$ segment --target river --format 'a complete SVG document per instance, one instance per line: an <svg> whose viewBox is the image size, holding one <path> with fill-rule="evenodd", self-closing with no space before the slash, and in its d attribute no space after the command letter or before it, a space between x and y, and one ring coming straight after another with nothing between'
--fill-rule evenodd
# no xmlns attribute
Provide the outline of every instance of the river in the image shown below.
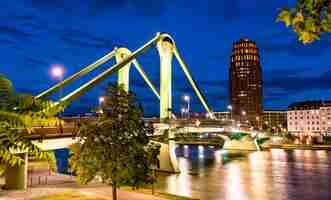
<svg viewBox="0 0 331 200"><path fill-rule="evenodd" d="M331 200L331 152L325 151L301 150L293 150L289 151L277 149L273 149L268 151L254 152L237 152L224 150L211 146L178 145L175 149L181 172L180 174L160 174L158 177L157 190L165 192L197 198L204 200L219 200L223 199L236 200L246 200L250 199L259 200L265 200L270 199L279 200L283 199L290 200L316 200Z"/></svg>

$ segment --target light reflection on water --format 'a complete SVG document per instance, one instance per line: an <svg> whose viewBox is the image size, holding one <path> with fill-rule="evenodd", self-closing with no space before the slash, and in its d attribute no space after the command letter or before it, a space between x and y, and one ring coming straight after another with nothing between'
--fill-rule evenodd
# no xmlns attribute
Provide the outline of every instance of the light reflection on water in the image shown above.
<svg viewBox="0 0 331 200"><path fill-rule="evenodd" d="M222 150L215 147L207 146L201 146L181 145L176 148L176 153L181 173L169 175L163 174L159 176L157 186L158 190L175 194L209 200L220 199L233 199L237 200L260 199L288 199L292 200L297 199L331 199L331 152L325 151L296 150L292 151L279 150L275 149L269 151L257 152L239 152Z"/></svg>

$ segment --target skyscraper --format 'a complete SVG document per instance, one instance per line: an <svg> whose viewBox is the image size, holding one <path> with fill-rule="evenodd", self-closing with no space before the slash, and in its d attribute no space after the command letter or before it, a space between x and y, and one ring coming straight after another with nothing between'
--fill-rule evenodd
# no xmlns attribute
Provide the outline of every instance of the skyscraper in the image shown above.
<svg viewBox="0 0 331 200"><path fill-rule="evenodd" d="M237 120L244 121L249 121L253 125L258 126L260 120L262 122L262 71L261 67L260 62L259 52L254 41L251 41L247 39L240 39L240 41L234 43L233 46L231 58L231 64L229 72L229 76L230 84L229 83L230 102L232 109L233 118Z"/></svg>

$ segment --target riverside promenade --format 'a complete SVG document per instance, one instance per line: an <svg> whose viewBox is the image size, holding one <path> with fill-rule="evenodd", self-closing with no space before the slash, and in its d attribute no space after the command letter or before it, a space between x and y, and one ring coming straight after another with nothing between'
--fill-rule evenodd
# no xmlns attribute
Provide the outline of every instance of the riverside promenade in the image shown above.
<svg viewBox="0 0 331 200"><path fill-rule="evenodd" d="M53 194L74 193L78 193L85 196L90 197L96 197L100 198L111 199L112 189L111 187L104 184L98 183L92 183L87 185L83 185L79 184L75 181L73 177L61 175L52 175L47 177L47 184L43 183L41 179L41 184L37 183L31 186L25 191L12 191L0 190L0 200L27 200L34 199L39 197L53 195ZM133 191L121 190L121 188L118 192L118 199L121 200L167 200L164 198L154 196Z"/></svg>

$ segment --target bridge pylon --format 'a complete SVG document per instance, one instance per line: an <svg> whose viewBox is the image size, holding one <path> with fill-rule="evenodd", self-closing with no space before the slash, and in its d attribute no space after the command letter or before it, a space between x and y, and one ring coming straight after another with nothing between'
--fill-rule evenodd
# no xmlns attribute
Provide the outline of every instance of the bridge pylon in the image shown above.
<svg viewBox="0 0 331 200"><path fill-rule="evenodd" d="M172 104L172 60L174 53L174 42L172 38L168 35L166 34L162 34L160 39L156 43L160 58L160 119L162 120L169 119L171 116Z"/></svg>
<svg viewBox="0 0 331 200"><path fill-rule="evenodd" d="M129 75L130 69L132 62L129 62L129 63L125 65L121 68L118 71L118 77L117 81L118 85L123 85L125 91L129 91ZM115 58L116 58L116 62L119 63L126 59L132 53L126 48L118 48L120 49L116 49L116 53Z"/></svg>

